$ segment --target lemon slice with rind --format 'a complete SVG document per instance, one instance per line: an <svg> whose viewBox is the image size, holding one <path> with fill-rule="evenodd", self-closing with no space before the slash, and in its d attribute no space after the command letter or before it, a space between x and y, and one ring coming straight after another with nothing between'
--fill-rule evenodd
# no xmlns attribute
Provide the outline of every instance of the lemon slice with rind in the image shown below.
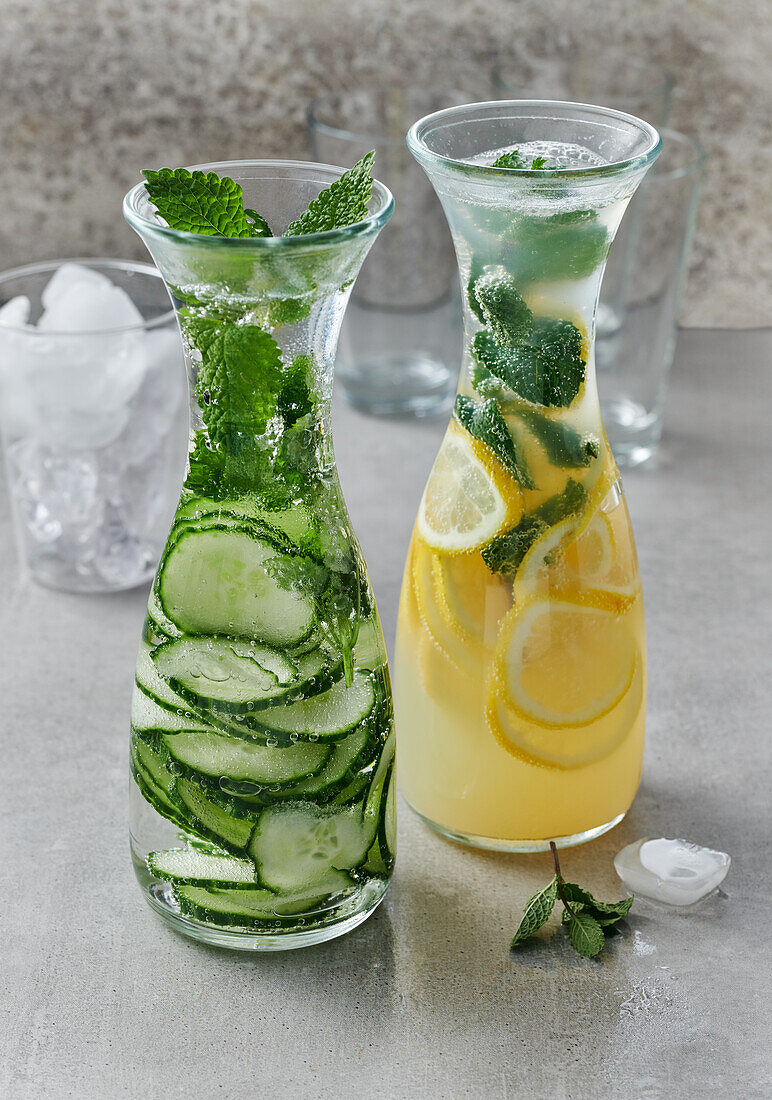
<svg viewBox="0 0 772 1100"><path fill-rule="evenodd" d="M517 521L522 512L522 494L515 481L501 469L486 448L467 433L451 424L431 472L418 512L417 529L424 542L434 550L444 553L459 553L479 548Z"/></svg>
<svg viewBox="0 0 772 1100"><path fill-rule="evenodd" d="M471 676L480 676L485 660L485 654L481 641L452 627L453 614L445 604L445 596L437 584L434 567L435 556L427 546L418 539L414 543L412 561L414 590L420 616L435 643L459 670Z"/></svg>
<svg viewBox="0 0 772 1100"><path fill-rule="evenodd" d="M433 559L434 578L440 610L449 628L462 639L495 646L501 621L512 605L511 589L501 577L490 572L479 552L455 555L435 555Z"/></svg>
<svg viewBox="0 0 772 1100"><path fill-rule="evenodd" d="M643 707L645 683L642 660L638 657L630 686L614 708L590 726L548 729L529 722L509 706L494 684L487 703L486 714L491 731L503 748L512 755L526 763L544 767L564 769L576 768L593 763L607 756L621 745L632 731Z"/></svg>
<svg viewBox="0 0 772 1100"><path fill-rule="evenodd" d="M547 728L582 727L597 721L612 710L630 688L640 656L634 620L627 615L617 613L603 601L596 604L587 600L536 599L513 609L503 631L495 670L508 707L533 724Z"/></svg>

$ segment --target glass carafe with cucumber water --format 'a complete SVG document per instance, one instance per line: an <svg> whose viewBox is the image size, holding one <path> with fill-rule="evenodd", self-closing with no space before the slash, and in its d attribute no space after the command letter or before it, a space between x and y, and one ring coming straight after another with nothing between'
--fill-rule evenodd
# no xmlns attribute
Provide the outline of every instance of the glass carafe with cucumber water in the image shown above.
<svg viewBox="0 0 772 1100"><path fill-rule="evenodd" d="M150 173L125 199L124 214L148 247L172 295L185 347L191 388L191 433L187 474L173 525L153 584L137 664L131 716L131 847L137 875L149 904L178 930L210 943L243 949L272 950L299 947L340 935L365 920L386 892L394 858L394 743L391 692L382 632L368 577L341 493L330 434L332 375L337 336L350 288L375 237L392 213L392 195L369 175L369 161L348 172L316 164L265 161L228 163Z"/></svg>
<svg viewBox="0 0 772 1100"><path fill-rule="evenodd" d="M455 107L426 117L411 127L407 142L440 196L454 238L465 300L464 359L454 413L422 498L407 562L401 598L395 670L395 701L400 744L400 786L409 804L437 831L472 845L513 852L581 843L613 827L628 811L639 783L643 751L646 674L643 605L635 547L621 483L601 422L593 356L595 314L606 255L627 203L660 149L658 133L645 122L613 110L571 103L511 101Z"/></svg>

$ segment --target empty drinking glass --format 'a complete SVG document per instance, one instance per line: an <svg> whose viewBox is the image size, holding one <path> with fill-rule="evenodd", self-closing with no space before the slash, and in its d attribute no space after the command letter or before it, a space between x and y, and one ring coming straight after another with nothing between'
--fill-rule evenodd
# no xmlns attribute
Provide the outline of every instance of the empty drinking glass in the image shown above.
<svg viewBox="0 0 772 1100"><path fill-rule="evenodd" d="M376 150L375 171L396 196L394 220L374 246L355 285L340 336L336 374L350 403L363 411L376 414L424 416L447 409L453 396L459 365L461 311L453 247L440 204L424 176L407 151L404 134L417 117L459 101L457 94L416 92L395 88L385 90L346 92L320 97L308 107L308 121L314 160L348 167L370 150Z"/></svg>
<svg viewBox="0 0 772 1100"><path fill-rule="evenodd" d="M183 477L187 430L187 387L180 339L166 289L157 271L151 265L117 260L46 261L0 274L0 388L0 426L9 491L21 557L37 581L50 587L79 592L97 592L130 588L152 577L165 538Z"/></svg>
<svg viewBox="0 0 772 1100"><path fill-rule="evenodd" d="M617 304L613 325L598 329L596 343L596 366L604 425L618 465L635 466L650 459L661 436L668 378L674 355L678 314L696 220L700 180L706 153L697 142L675 131L662 130L663 152L630 203L611 250L602 286ZM618 246L623 262L612 263Z"/></svg>

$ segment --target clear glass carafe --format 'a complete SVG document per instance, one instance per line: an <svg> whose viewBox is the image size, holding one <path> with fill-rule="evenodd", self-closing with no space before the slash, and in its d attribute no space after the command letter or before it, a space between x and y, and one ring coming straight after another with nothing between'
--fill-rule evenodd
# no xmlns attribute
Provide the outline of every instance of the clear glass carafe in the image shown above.
<svg viewBox="0 0 772 1100"><path fill-rule="evenodd" d="M338 331L353 280L394 203L387 189L375 182L368 219L346 228L306 236L230 239L170 230L157 216L142 184L126 196L125 215L151 252L172 295L185 347L191 388L191 438L186 479L167 544L153 584L138 659L131 722L131 845L137 876L151 906L179 930L204 941L248 950L296 947L338 936L367 918L386 892L394 856L393 718L389 677L378 611L340 489L330 431L332 373ZM278 233L342 173L328 166L279 162L238 162L202 166L241 184L245 199Z"/></svg>
<svg viewBox="0 0 772 1100"><path fill-rule="evenodd" d="M415 123L407 141L439 194L453 234L465 301L465 347L455 411L423 495L406 566L399 616L395 679L400 786L410 805L439 832L478 846L521 852L577 843L602 833L622 818L635 796L642 764L646 675L643 606L634 542L621 484L601 423L593 356L595 314L606 255L627 203L660 148L654 128L618 111L564 103L513 101L450 108ZM492 167L499 154L517 147L528 166L536 155L546 157L540 169Z"/></svg>

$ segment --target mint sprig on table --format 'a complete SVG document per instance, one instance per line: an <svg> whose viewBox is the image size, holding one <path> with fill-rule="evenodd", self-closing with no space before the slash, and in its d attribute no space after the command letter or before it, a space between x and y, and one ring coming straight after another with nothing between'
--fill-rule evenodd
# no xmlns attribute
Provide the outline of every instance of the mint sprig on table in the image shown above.
<svg viewBox="0 0 772 1100"><path fill-rule="evenodd" d="M547 922L558 900L563 905L562 924L567 925L570 943L579 954L589 958L597 956L604 948L606 937L614 932L619 921L626 917L635 898L630 897L611 903L597 901L590 892L575 884L566 882L562 876L555 842L550 842L555 872L554 878L543 888L535 893L527 902L522 920L511 942L512 950L529 938Z"/></svg>
<svg viewBox="0 0 772 1100"><path fill-rule="evenodd" d="M242 187L231 178L195 170L163 168L159 170L144 170L147 191L151 201L171 229L231 238L253 238L274 236L267 222L257 211L244 207ZM284 236L295 236L326 231L351 225L367 217L373 182L371 173L375 154L371 151L313 199L306 210L286 228Z"/></svg>

